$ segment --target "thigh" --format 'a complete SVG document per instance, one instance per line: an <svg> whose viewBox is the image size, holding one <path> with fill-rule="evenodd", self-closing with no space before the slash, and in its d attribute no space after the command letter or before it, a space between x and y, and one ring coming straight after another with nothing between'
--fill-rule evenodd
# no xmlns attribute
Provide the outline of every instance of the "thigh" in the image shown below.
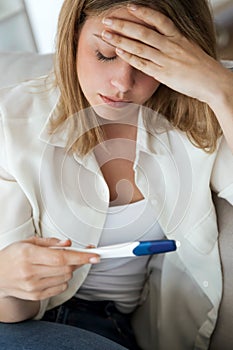
<svg viewBox="0 0 233 350"><path fill-rule="evenodd" d="M91 332L74 327L65 325L42 321L27 321L22 323L8 324L0 323L0 350L53 350L57 349L62 350L85 350L89 349L96 350L125 350L126 348L107 339Z"/></svg>
<svg viewBox="0 0 233 350"><path fill-rule="evenodd" d="M124 314L117 310L113 301L91 301L80 299L76 297L69 300L60 306L46 312L43 318L44 321L47 321L64 324L72 326L89 331L89 332L98 334L109 339L115 343L117 343L126 348L132 350L140 350L137 344L133 330L131 326L131 314Z"/></svg>

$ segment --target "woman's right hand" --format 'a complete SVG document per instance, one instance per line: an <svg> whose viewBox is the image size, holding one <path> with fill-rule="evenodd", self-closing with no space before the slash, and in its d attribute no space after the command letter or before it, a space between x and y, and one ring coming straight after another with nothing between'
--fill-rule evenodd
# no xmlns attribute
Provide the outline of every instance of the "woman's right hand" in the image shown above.
<svg viewBox="0 0 233 350"><path fill-rule="evenodd" d="M72 277L74 270L85 264L96 263L99 261L99 255L88 253L80 253L75 251L62 249L50 249L54 246L64 247L72 245L69 240L62 242L55 238L46 238L32 237L23 241L13 243L0 251L0 299L4 298L13 297L21 299L34 301L41 300L57 295L65 291L68 286L68 282Z"/></svg>

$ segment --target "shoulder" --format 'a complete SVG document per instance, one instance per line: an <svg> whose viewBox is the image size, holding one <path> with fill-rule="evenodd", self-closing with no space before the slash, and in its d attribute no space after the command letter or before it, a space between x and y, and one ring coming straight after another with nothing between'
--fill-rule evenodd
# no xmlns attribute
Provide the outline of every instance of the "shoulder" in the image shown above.
<svg viewBox="0 0 233 350"><path fill-rule="evenodd" d="M197 146L194 141L192 141L190 137L188 137L187 133L178 129L175 128L171 130L169 134L170 142L173 151L176 152L180 152L184 150L194 159L203 159L212 158L216 156L218 149L220 141L220 139L218 140L216 149L213 153L208 152L202 148Z"/></svg>
<svg viewBox="0 0 233 350"><path fill-rule="evenodd" d="M31 144L36 144L40 134L47 120L57 103L59 96L60 96L57 88L52 87L48 80L48 77L43 77L26 82L8 88L0 89L0 164L6 164L6 159L15 159L15 156L20 150L21 154L27 153Z"/></svg>
<svg viewBox="0 0 233 350"><path fill-rule="evenodd" d="M39 78L18 84L10 87L0 89L0 110L1 118L6 120L13 119L26 119L31 118L35 115L49 114L50 110L52 109L58 98L59 93L57 89L54 84L54 79L51 77L46 75Z"/></svg>

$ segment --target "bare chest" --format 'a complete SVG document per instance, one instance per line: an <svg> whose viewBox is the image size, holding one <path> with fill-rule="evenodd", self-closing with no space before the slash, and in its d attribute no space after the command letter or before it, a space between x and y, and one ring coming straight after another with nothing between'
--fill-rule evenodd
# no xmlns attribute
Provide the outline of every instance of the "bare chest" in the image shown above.
<svg viewBox="0 0 233 350"><path fill-rule="evenodd" d="M135 173L133 167L135 158L135 154L136 146L135 141L124 139L115 139L107 142L107 149L101 147L95 152L96 158L98 162L104 178L108 186L110 195L110 206L122 205L135 202L143 199L143 195L138 188L135 183Z"/></svg>
<svg viewBox="0 0 233 350"><path fill-rule="evenodd" d="M135 175L133 168L133 163L127 160L123 159L116 159L110 161L102 166L101 169L102 172L109 189L110 195L110 206L118 205L122 205L135 202L143 199L143 196L138 188L135 183L135 179L134 175Z"/></svg>

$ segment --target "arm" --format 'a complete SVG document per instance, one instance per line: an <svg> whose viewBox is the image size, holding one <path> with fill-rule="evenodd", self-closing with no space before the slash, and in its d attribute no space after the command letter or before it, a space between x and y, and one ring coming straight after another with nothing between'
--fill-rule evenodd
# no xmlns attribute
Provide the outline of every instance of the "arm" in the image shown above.
<svg viewBox="0 0 233 350"><path fill-rule="evenodd" d="M40 238L35 236L35 230L32 217L32 208L25 194L17 182L3 167L7 164L4 151L3 134L0 127L0 161L2 168L0 165L0 211L1 215L0 228L0 322L19 322L36 316L39 310L41 301L64 292L68 286L68 281L72 278L72 274L75 269L84 264L90 263L90 258L97 255L91 254L81 254L73 251L55 250L49 247L56 245L63 246L70 246L70 241L61 242L55 238Z"/></svg>
<svg viewBox="0 0 233 350"><path fill-rule="evenodd" d="M20 263L17 258L18 252L20 248L19 244L15 245L15 249L7 249L3 247L20 238L20 236L25 237L34 233L34 228L31 219L31 209L29 204L16 183L3 169L0 169L0 209L1 213L0 230L0 240L1 244L0 257L0 263L1 267L0 272L0 322L16 322L31 318L39 311L39 302L29 301L13 297L11 292L5 289L10 284L15 282L15 275L19 277L20 271ZM17 233L17 227L22 227L22 232ZM3 160L3 154L1 154L1 160ZM3 147L1 147L1 151L3 151Z"/></svg>
<svg viewBox="0 0 233 350"><path fill-rule="evenodd" d="M135 11L128 8L130 12L136 18L142 21L142 24L127 21L116 18L112 18L110 23L104 22L106 29L102 34L104 40L117 48L116 51L117 55L134 67L148 75L153 77L160 82L181 93L197 99L208 104L215 114L222 128L225 137L232 152L233 152L233 74L222 66L219 62L215 60L204 52L200 47L183 36L177 29L171 20L159 12L145 7L138 6ZM107 37L103 34L107 31L112 33L112 38Z"/></svg>
<svg viewBox="0 0 233 350"><path fill-rule="evenodd" d="M233 153L233 76L232 72L224 68L223 71L221 68L221 73L220 77L221 77L216 85L217 89L216 90L216 96L211 99L208 104L214 112L216 116L223 131L224 136L232 153ZM215 97L218 96L218 98Z"/></svg>
<svg viewBox="0 0 233 350"><path fill-rule="evenodd" d="M212 171L210 182L212 190L218 194L218 197L224 198L226 200L233 206L233 155L228 146L226 141L224 137L222 137L215 160Z"/></svg>

